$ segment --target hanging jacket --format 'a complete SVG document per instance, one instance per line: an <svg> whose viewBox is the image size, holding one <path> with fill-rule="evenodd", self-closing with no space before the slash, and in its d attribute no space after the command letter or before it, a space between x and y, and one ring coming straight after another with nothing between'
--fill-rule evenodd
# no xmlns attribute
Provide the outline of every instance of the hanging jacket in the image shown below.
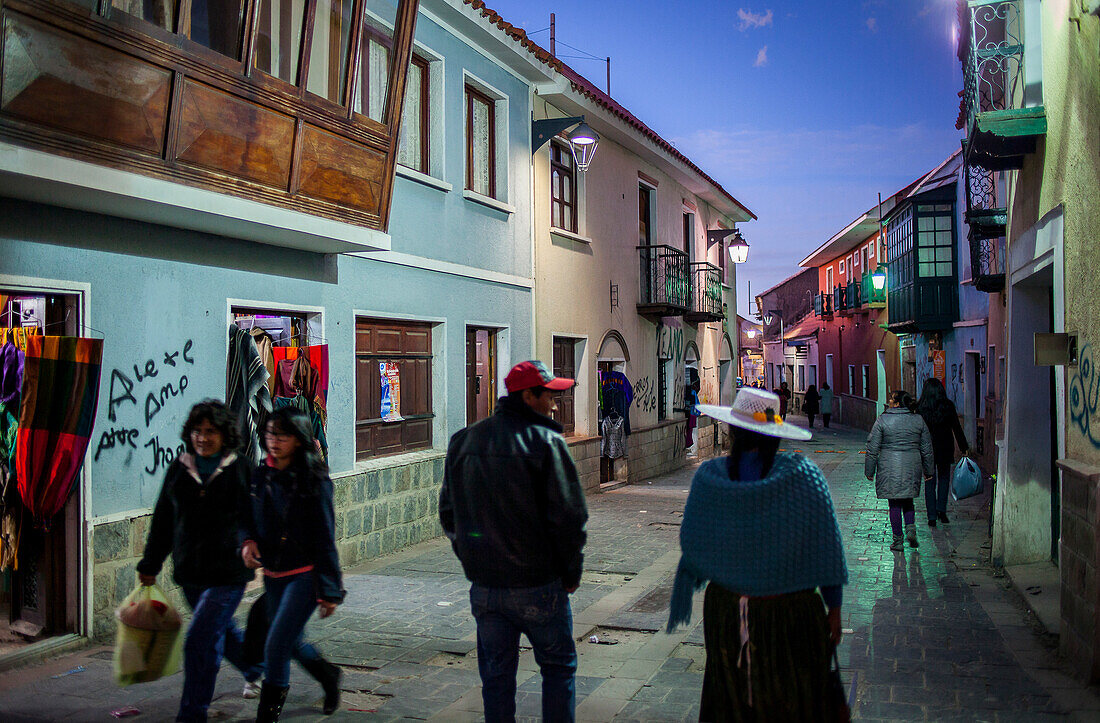
<svg viewBox="0 0 1100 723"><path fill-rule="evenodd" d="M296 464L280 471L266 463L254 470L249 487L250 503L244 521L245 536L256 543L265 571L279 573L312 568L317 581L318 598L337 603L344 601L345 593L335 540L333 485L326 472L310 470Z"/></svg>
<svg viewBox="0 0 1100 723"><path fill-rule="evenodd" d="M567 589L579 583L583 560L582 549L586 539L587 506L574 463L557 422L534 411L525 403L507 396L499 398L494 415L456 433L449 442L439 506L440 521L470 582L496 588L537 587L559 579Z"/></svg>
<svg viewBox="0 0 1100 723"><path fill-rule="evenodd" d="M869 479L874 478L877 497L881 499L902 499L916 497L919 492L922 479L933 476L935 471L931 436L922 418L904 407L889 408L877 419L867 440L867 454L865 458L865 476Z"/></svg>
<svg viewBox="0 0 1100 723"><path fill-rule="evenodd" d="M246 513L248 480L251 472L249 461L234 453L226 455L212 474L203 482L191 454L185 453L169 465L155 508L142 559L137 565L138 573L155 576L160 573L165 559L170 552L173 560L173 579L180 585L203 587L245 584L255 576L243 563L240 553L242 520Z"/></svg>

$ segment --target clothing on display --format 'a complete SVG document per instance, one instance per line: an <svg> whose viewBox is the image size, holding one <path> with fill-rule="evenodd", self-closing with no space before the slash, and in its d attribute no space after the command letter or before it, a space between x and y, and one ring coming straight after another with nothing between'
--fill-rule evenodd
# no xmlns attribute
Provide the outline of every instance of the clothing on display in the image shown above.
<svg viewBox="0 0 1100 723"><path fill-rule="evenodd" d="M257 346L257 349L264 367L268 370L269 376L267 384L270 395L275 396L275 360L273 351L274 343L272 337L266 330L261 327L254 327L249 330Z"/></svg>
<svg viewBox="0 0 1100 723"><path fill-rule="evenodd" d="M0 328L0 345L11 342L20 352L25 354L27 346L27 340L32 336L39 335L39 330L37 326L28 326L30 327Z"/></svg>
<svg viewBox="0 0 1100 723"><path fill-rule="evenodd" d="M615 411L623 420L623 434L628 437L631 433L630 418L630 409L633 402L633 393L632 386L624 373L616 371L600 373L600 403L601 415L606 416Z"/></svg>
<svg viewBox="0 0 1100 723"><path fill-rule="evenodd" d="M229 324L229 342L226 387L226 405L237 418L242 438L242 453L255 464L260 464L264 455L260 444L259 431L266 417L272 410L272 399L267 387L269 374L261 358L255 341L251 334L235 324Z"/></svg>
<svg viewBox="0 0 1100 723"><path fill-rule="evenodd" d="M627 456L626 427L626 418L613 411L601 421L601 433L602 437L601 448L601 456L613 459Z"/></svg>
<svg viewBox="0 0 1100 723"><path fill-rule="evenodd" d="M37 525L46 526L67 501L83 461L92 431L98 400L103 339L32 335L28 340L24 366L19 422L16 443L16 477L21 499Z"/></svg>

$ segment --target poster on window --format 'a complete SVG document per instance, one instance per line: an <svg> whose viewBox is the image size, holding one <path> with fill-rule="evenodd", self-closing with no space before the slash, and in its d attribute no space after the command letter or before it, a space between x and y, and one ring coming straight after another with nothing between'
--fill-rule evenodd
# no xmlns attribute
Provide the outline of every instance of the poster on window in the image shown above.
<svg viewBox="0 0 1100 723"><path fill-rule="evenodd" d="M933 366L933 376L941 381L941 382L946 383L946 354L944 350L935 350L932 352Z"/></svg>
<svg viewBox="0 0 1100 723"><path fill-rule="evenodd" d="M390 422L402 421L403 418L400 413L400 387L399 370L397 364L392 362L379 362L381 382L381 417L383 421Z"/></svg>

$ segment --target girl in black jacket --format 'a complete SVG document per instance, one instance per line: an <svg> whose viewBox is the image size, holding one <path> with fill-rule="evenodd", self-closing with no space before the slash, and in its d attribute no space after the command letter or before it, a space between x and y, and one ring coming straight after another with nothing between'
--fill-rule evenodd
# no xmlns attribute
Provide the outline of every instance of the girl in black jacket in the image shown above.
<svg viewBox="0 0 1100 723"><path fill-rule="evenodd" d="M193 612L184 647L184 684L177 721L206 721L223 653L245 675L244 697L256 697L262 668L245 663L242 653L242 636L232 617L241 599L247 582L253 577L240 558L240 526L247 504L247 488L251 473L250 463L233 452L241 444L235 421L221 401L206 400L192 407L181 436L186 450L169 466L157 501L142 560L136 565L142 585L153 585L169 552L173 557L173 578L180 586Z"/></svg>
<svg viewBox="0 0 1100 723"><path fill-rule="evenodd" d="M320 458L308 416L288 406L275 411L266 424L263 441L269 456L254 473L249 489L250 503L245 525L247 538L241 549L244 562L249 568L264 567L265 598L271 626L265 643L265 674L256 721L278 721L289 687L290 660L292 656L309 669L311 663L321 660L315 649L301 639L305 625L313 610L319 606L322 619L332 614L345 595L335 543L333 485ZM339 701L339 667L321 681L325 689L325 710L332 713Z"/></svg>
<svg viewBox="0 0 1100 723"><path fill-rule="evenodd" d="M954 404L947 396L944 385L937 377L926 379L915 411L922 416L931 434L936 472L935 478L926 482L925 491L928 525L935 528L938 521L946 524L950 521L946 514L948 493L956 443L964 456L969 456L969 447Z"/></svg>

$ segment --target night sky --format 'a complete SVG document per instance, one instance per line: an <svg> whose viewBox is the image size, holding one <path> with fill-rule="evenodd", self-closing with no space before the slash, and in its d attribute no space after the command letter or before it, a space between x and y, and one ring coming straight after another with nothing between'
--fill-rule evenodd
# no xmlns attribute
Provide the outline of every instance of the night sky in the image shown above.
<svg viewBox="0 0 1100 723"><path fill-rule="evenodd" d="M490 0L487 4L548 48L550 11L557 13L558 56L602 88L605 82L605 64L576 55L612 56L612 96L677 147L759 217L742 228L751 247L749 261L738 271L738 309L744 314L750 280L755 294L794 273L800 260L876 202L879 191L885 197L930 170L959 147L961 133L954 128L963 78L955 52L955 0L886 0L747 4L715 1L591 0Z"/></svg>

